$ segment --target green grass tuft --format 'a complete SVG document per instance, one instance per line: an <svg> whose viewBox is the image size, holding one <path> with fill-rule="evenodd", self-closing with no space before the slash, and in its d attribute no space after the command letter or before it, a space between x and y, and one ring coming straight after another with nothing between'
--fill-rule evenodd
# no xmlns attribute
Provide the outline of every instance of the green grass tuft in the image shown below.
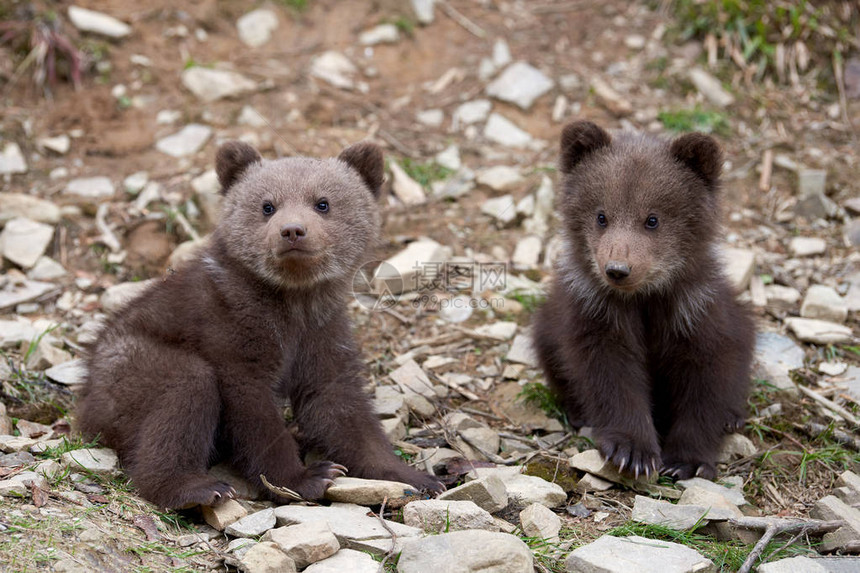
<svg viewBox="0 0 860 573"><path fill-rule="evenodd" d="M555 395L547 386L539 382L529 382L523 386L517 398L525 403L534 404L542 410L550 417L560 419L564 419L564 412Z"/></svg>
<svg viewBox="0 0 860 573"><path fill-rule="evenodd" d="M444 179L453 173L453 171L433 161L422 163L409 158L403 158L397 162L406 174L427 189L432 182Z"/></svg>
<svg viewBox="0 0 860 573"><path fill-rule="evenodd" d="M716 111L708 111L697 108L693 110L687 109L660 112L657 117L669 131L684 132L696 131L727 136L731 134L731 128L725 115Z"/></svg>

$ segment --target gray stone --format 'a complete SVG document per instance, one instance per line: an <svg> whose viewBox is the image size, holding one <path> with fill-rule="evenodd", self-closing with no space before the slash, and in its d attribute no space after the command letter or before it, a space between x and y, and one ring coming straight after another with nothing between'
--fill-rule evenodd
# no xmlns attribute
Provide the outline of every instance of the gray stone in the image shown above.
<svg viewBox="0 0 860 573"><path fill-rule="evenodd" d="M374 554L385 554L391 547L391 535L380 523L378 517L368 517L366 507L351 504L333 503L330 507L289 505L279 507L274 510L278 525L290 525L315 521L326 521L342 546L353 549L366 550ZM422 534L421 530L398 523L386 521L387 525L394 531L398 541L398 547L402 545L404 539L417 537Z"/></svg>
<svg viewBox="0 0 860 573"><path fill-rule="evenodd" d="M507 225L515 221L517 217L516 206L512 195L507 194L502 196L486 200L481 207L482 213L488 215L502 224Z"/></svg>
<svg viewBox="0 0 860 573"><path fill-rule="evenodd" d="M596 492L607 491L616 485L611 481L606 480L600 477L593 475L590 473L585 473L581 479L578 482L576 486L576 491L583 493L590 492Z"/></svg>
<svg viewBox="0 0 860 573"><path fill-rule="evenodd" d="M512 256L512 261L515 267L524 268L533 268L537 267L542 249L542 242L540 238L534 235L530 235L522 238L518 241Z"/></svg>
<svg viewBox="0 0 860 573"><path fill-rule="evenodd" d="M507 147L522 148L530 146L533 142L532 136L520 128L508 119L497 113L491 113L484 129L484 137L490 141Z"/></svg>
<svg viewBox="0 0 860 573"><path fill-rule="evenodd" d="M508 361L523 364L532 367L537 367L538 364L530 333L521 333L515 337L505 358Z"/></svg>
<svg viewBox="0 0 860 573"><path fill-rule="evenodd" d="M793 237L789 243L788 247L789 251L793 256L798 257L817 256L825 253L827 244L824 239L816 237Z"/></svg>
<svg viewBox="0 0 860 573"><path fill-rule="evenodd" d="M429 537L411 542L404 547L397 566L398 573L426 573L430 571L457 573L464 573L472 571L483 571L497 573L533 573L533 559L532 552L524 542L511 534L474 530L449 533Z"/></svg>
<svg viewBox="0 0 860 573"><path fill-rule="evenodd" d="M245 573L294 573L297 571L295 563L274 543L269 541L256 544L247 551L240 560L240 569Z"/></svg>
<svg viewBox="0 0 860 573"><path fill-rule="evenodd" d="M433 23L435 18L434 9L435 0L411 0L411 5L419 24L426 25Z"/></svg>
<svg viewBox="0 0 860 573"><path fill-rule="evenodd" d="M310 72L311 76L318 78L338 88L350 90L355 88L354 77L357 72L357 68L346 56L339 52L333 51L328 51L312 59Z"/></svg>
<svg viewBox="0 0 860 573"><path fill-rule="evenodd" d="M844 373L847 368L847 364L843 362L822 362L818 364L818 371L823 374L830 376L838 376Z"/></svg>
<svg viewBox="0 0 860 573"><path fill-rule="evenodd" d="M433 499L412 501L403 508L403 518L406 525L419 528L428 533L445 533L452 531L481 529L491 531L498 531L498 527L489 512L481 508L471 501L446 500Z"/></svg>
<svg viewBox="0 0 860 573"><path fill-rule="evenodd" d="M860 570L860 557L817 557L797 556L759 565L756 569L758 573L855 573Z"/></svg>
<svg viewBox="0 0 860 573"><path fill-rule="evenodd" d="M502 38L497 38L493 44L492 61L496 68L501 68L511 63L512 59L510 49L506 41Z"/></svg>
<svg viewBox="0 0 860 573"><path fill-rule="evenodd" d="M696 487L706 490L723 497L730 503L736 506L743 505L747 503L744 497L742 489L738 488L729 487L701 478L696 477L685 480L680 480L675 484L679 487L686 490L687 489Z"/></svg>
<svg viewBox="0 0 860 573"><path fill-rule="evenodd" d="M519 513L519 517L523 532L529 537L545 539L551 542L557 542L561 526L561 520L555 513L543 505L539 504L531 504Z"/></svg>
<svg viewBox="0 0 860 573"><path fill-rule="evenodd" d="M689 77L698 91L708 100L713 104L719 107L723 108L733 104L735 100L734 96L723 88L719 80L703 70L699 68L692 68L689 72Z"/></svg>
<svg viewBox="0 0 860 573"><path fill-rule="evenodd" d="M460 156L460 149L456 144L452 144L434 156L435 162L441 166L456 172L460 170L462 166L462 162Z"/></svg>
<svg viewBox="0 0 860 573"><path fill-rule="evenodd" d="M539 186L534 195L535 200L533 212L530 218L525 221L523 225L525 231L534 234L544 238L549 230L550 219L555 212L554 203L555 196L551 179L545 175L543 175Z"/></svg>
<svg viewBox="0 0 860 573"><path fill-rule="evenodd" d="M800 199L794 207L796 215L810 219L818 219L837 218L840 213L840 208L836 203L823 194L813 194Z"/></svg>
<svg viewBox="0 0 860 573"><path fill-rule="evenodd" d="M363 32L359 36L359 44L366 46L371 46L388 43L396 43L400 37L398 29L394 24L381 24Z"/></svg>
<svg viewBox="0 0 860 573"><path fill-rule="evenodd" d="M727 276L731 285L732 285L736 292L742 292L748 288L750 281L755 269L755 255L754 251L746 249L726 248L722 248L721 252Z"/></svg>
<svg viewBox="0 0 860 573"><path fill-rule="evenodd" d="M441 126L444 120L444 111L440 109L428 109L416 113L416 120L423 125L431 127L437 127Z"/></svg>
<svg viewBox="0 0 860 573"><path fill-rule="evenodd" d="M801 298L801 294L796 288L780 285L767 285L765 288L765 294L768 305L773 305L785 310L792 310Z"/></svg>
<svg viewBox="0 0 860 573"><path fill-rule="evenodd" d="M416 489L408 484L398 482L379 480L348 477L338 477L325 493L325 498L333 501L368 506L381 504L385 498L392 500L414 494Z"/></svg>
<svg viewBox="0 0 860 573"><path fill-rule="evenodd" d="M405 405L403 393L391 386L378 386L375 388L374 411L379 417L386 418L390 418L404 413Z"/></svg>
<svg viewBox="0 0 860 573"><path fill-rule="evenodd" d="M140 296L150 286L156 283L160 279L150 279L145 281L120 283L107 288L100 298L100 303L103 310L109 313L115 313L121 309L132 300Z"/></svg>
<svg viewBox="0 0 860 573"><path fill-rule="evenodd" d="M313 564L303 571L305 573L378 573L379 563L366 553L349 549L341 549L333 556Z"/></svg>
<svg viewBox="0 0 860 573"><path fill-rule="evenodd" d="M491 83L486 88L487 95L518 106L524 110L530 109L535 100L553 88L554 82L539 70L526 62L520 61L512 64L508 67Z"/></svg>
<svg viewBox="0 0 860 573"><path fill-rule="evenodd" d="M187 69L181 73L181 83L200 100L205 103L210 103L220 99L237 97L249 93L257 88L257 83L239 73L233 71L207 68L196 66Z"/></svg>
<svg viewBox="0 0 860 573"><path fill-rule="evenodd" d="M789 337L775 332L759 332L756 337L756 345L754 353L754 369L756 377L767 380L777 387L784 390L794 390L795 386L789 375L790 371L803 367L805 354L802 348Z"/></svg>
<svg viewBox="0 0 860 573"><path fill-rule="evenodd" d="M229 499L217 506L203 506L202 511L204 519L210 526L219 531L224 531L226 527L248 515L247 510L237 501L233 499Z"/></svg>
<svg viewBox="0 0 860 573"><path fill-rule="evenodd" d="M392 191L405 205L410 206L418 205L426 202L426 196L423 187L409 176L399 165L395 160L389 160L389 166L393 176L392 187Z"/></svg>
<svg viewBox="0 0 860 573"><path fill-rule="evenodd" d="M518 326L516 322L502 321L498 321L490 324L479 326L475 330L479 335L489 337L500 341L509 340L514 336L517 330Z"/></svg>
<svg viewBox="0 0 860 573"><path fill-rule="evenodd" d="M508 166L495 166L483 170L477 173L476 178L476 182L496 191L503 192L509 191L515 189L521 185L525 180L520 173L519 169Z"/></svg>
<svg viewBox="0 0 860 573"><path fill-rule="evenodd" d="M8 482L16 482L21 484L26 488L32 489L34 486L47 492L50 488L49 483L43 474L32 471L25 471L14 475L13 475L6 480Z"/></svg>
<svg viewBox="0 0 860 573"><path fill-rule="evenodd" d="M527 505L534 503L539 503L549 508L557 507L565 503L567 496L563 489L558 484L552 483L535 476L521 474L522 467L498 467L496 468L477 468L469 473L479 479L493 475L499 477L504 483L510 500L517 500L520 504Z"/></svg>
<svg viewBox="0 0 860 573"><path fill-rule="evenodd" d="M803 198L815 195L824 195L826 188L826 180L827 174L826 170L802 167L797 171L798 181L798 195Z"/></svg>
<svg viewBox="0 0 860 573"><path fill-rule="evenodd" d="M7 454L27 450L38 441L37 440L20 436L4 435L0 435L0 451Z"/></svg>
<svg viewBox="0 0 860 573"><path fill-rule="evenodd" d="M446 247L431 239L423 238L408 244L406 248L388 259L378 266L374 273L371 282L374 292L382 294L387 293L395 295L421 288L437 279L436 268L450 258L451 252L450 248Z"/></svg>
<svg viewBox="0 0 860 573"><path fill-rule="evenodd" d="M324 521L315 521L277 528L268 530L262 537L262 541L271 541L277 544L282 551L295 562L296 567L302 568L332 556L340 550L340 544L328 524Z"/></svg>
<svg viewBox="0 0 860 573"><path fill-rule="evenodd" d="M238 125L244 125L257 128L266 127L269 123L262 114L253 107L249 105L242 106L242 108L236 121Z"/></svg>
<svg viewBox="0 0 860 573"><path fill-rule="evenodd" d="M115 190L114 185L108 177L101 176L95 177L79 178L70 180L63 191L64 195L73 195L81 198L94 200L107 199L113 197Z"/></svg>
<svg viewBox="0 0 860 573"><path fill-rule="evenodd" d="M110 475L117 475L119 472L118 459L114 450L106 448L90 448L74 450L66 453L61 456L61 462L65 468L69 468L73 471L85 470L92 473Z"/></svg>
<svg viewBox="0 0 860 573"><path fill-rule="evenodd" d="M64 155L70 150L70 139L68 135L63 134L53 137L44 137L37 140L37 145L42 148L51 151L60 155Z"/></svg>
<svg viewBox="0 0 860 573"><path fill-rule="evenodd" d="M208 141L212 134L212 129L207 126L199 124L189 124L182 128L179 132L163 138L156 142L156 149L164 153L177 158L193 154L200 150Z"/></svg>
<svg viewBox="0 0 860 573"><path fill-rule="evenodd" d="M619 537L604 535L594 542L573 551L567 558L565 562L566 571L570 573L627 573L635 571L637 573L711 573L716 571L714 564L694 550L681 544L665 541L658 541L637 536Z"/></svg>
<svg viewBox="0 0 860 573"><path fill-rule="evenodd" d="M410 359L401 366L390 373L389 375L394 382L398 384L404 393L417 393L429 399L435 398L436 396L433 386L426 374L416 362Z"/></svg>
<svg viewBox="0 0 860 573"><path fill-rule="evenodd" d="M757 453L757 449L752 441L747 437L737 433L733 433L724 438L718 457L718 462L727 463L733 460L755 455Z"/></svg>
<svg viewBox="0 0 860 573"><path fill-rule="evenodd" d="M855 219L847 224L844 229L844 236L847 243L855 247L860 246L860 219Z"/></svg>
<svg viewBox="0 0 860 573"><path fill-rule="evenodd" d="M631 519L637 522L662 526L678 530L687 530L699 523L703 524L713 520L727 520L734 516L733 512L721 507L706 507L690 505L678 505L665 501L656 500L648 497L637 495L635 499Z"/></svg>
<svg viewBox="0 0 860 573"><path fill-rule="evenodd" d="M73 359L47 369L45 372L46 377L55 382L68 386L72 386L84 383L86 374L85 361L82 359Z"/></svg>
<svg viewBox="0 0 860 573"><path fill-rule="evenodd" d="M24 279L20 280L15 280L9 280L0 290L0 309L7 309L36 299L57 288L55 284ZM0 328L0 344L9 344Z"/></svg>
<svg viewBox="0 0 860 573"><path fill-rule="evenodd" d="M123 38L131 34L132 30L130 26L119 20L109 15L99 12L82 8L77 6L69 6L68 11L69 19L78 30L104 36L115 39Z"/></svg>
<svg viewBox="0 0 860 573"><path fill-rule="evenodd" d="M0 234L0 241L3 257L26 270L32 268L44 253L53 238L54 232L53 226L23 218L16 218L8 221Z"/></svg>
<svg viewBox="0 0 860 573"><path fill-rule="evenodd" d="M800 310L800 315L805 318L819 319L842 323L847 319L848 311L846 303L832 287L821 285L813 285L808 289Z"/></svg>
<svg viewBox="0 0 860 573"><path fill-rule="evenodd" d="M829 533L824 536L818 550L824 552L830 552L838 549L851 542L856 542L860 535L860 510L850 506L838 498L832 495L828 495L818 501L810 511L810 516L816 519L827 520L844 520L846 524L834 532Z"/></svg>
<svg viewBox="0 0 860 573"><path fill-rule="evenodd" d="M381 420L380 423L384 433L389 442L396 442L405 439L407 432L406 426L403 418L400 414L391 418Z"/></svg>
<svg viewBox="0 0 860 573"><path fill-rule="evenodd" d="M493 513L506 507L509 499L506 486L502 480L495 474L471 481L442 493L437 499L442 500L466 500L471 501L488 512Z"/></svg>
<svg viewBox="0 0 860 573"><path fill-rule="evenodd" d="M590 79L591 88L597 100L603 106L615 116L620 117L629 115L634 112L632 104L608 84L598 77L595 76Z"/></svg>
<svg viewBox="0 0 860 573"><path fill-rule="evenodd" d="M22 483L18 481L8 479L0 481L0 496L6 497L9 496L26 496L28 491L26 486Z"/></svg>
<svg viewBox="0 0 860 573"><path fill-rule="evenodd" d="M20 451L11 453L0 455L0 467L14 468L35 463L35 459L31 453L24 451Z"/></svg>
<svg viewBox="0 0 860 573"><path fill-rule="evenodd" d="M697 486L686 488L678 501L678 506L694 506L711 510L717 509L722 511L726 511L734 517L743 517L743 514L739 508L725 497L719 493ZM711 516L710 510L707 516Z"/></svg>
<svg viewBox="0 0 860 573"><path fill-rule="evenodd" d="M822 320L804 318L790 317L785 320L786 325L797 337L801 341L825 345L828 344L838 344L850 342L853 338L852 329L844 325Z"/></svg>
<svg viewBox="0 0 860 573"><path fill-rule="evenodd" d="M42 333L28 321L24 319L18 320L0 320L0 349L18 348L23 343L28 343Z"/></svg>
<svg viewBox="0 0 860 573"><path fill-rule="evenodd" d="M53 345L51 340L46 337L40 340L36 345L34 349L28 351L29 355L26 361L26 366L28 370L35 371L42 371L68 362L72 360L71 354L60 348Z"/></svg>
<svg viewBox="0 0 860 573"><path fill-rule="evenodd" d="M27 172L27 165L24 157L18 144L14 142L7 142L0 153L0 175L9 175Z"/></svg>
<svg viewBox="0 0 860 573"><path fill-rule="evenodd" d="M124 178L123 183L123 187L127 193L134 195L138 194L146 185L149 181L149 174L145 171L138 171Z"/></svg>
<svg viewBox="0 0 860 573"><path fill-rule="evenodd" d="M273 509L265 509L246 516L234 522L226 527L224 532L235 537L241 537L245 538L256 537L275 527L276 521Z"/></svg>
<svg viewBox="0 0 860 573"><path fill-rule="evenodd" d="M492 101L484 99L480 99L463 103L456 108L452 116L452 128L456 130L464 126L485 121L488 117L492 108Z"/></svg>
<svg viewBox="0 0 860 573"><path fill-rule="evenodd" d="M237 29L240 40L249 47L255 48L261 46L270 40L274 31L279 27L279 23L277 15L274 11L264 8L260 8L247 13L240 17L237 21Z"/></svg>
<svg viewBox="0 0 860 573"><path fill-rule="evenodd" d="M470 192L475 186L474 180L475 176L474 172L468 168L463 167L451 177L443 181L436 181L430 184L435 196L440 198L451 199L456 199Z"/></svg>
<svg viewBox="0 0 860 573"><path fill-rule="evenodd" d="M575 454L570 458L569 463L571 467L614 483L624 483L627 481L617 470L616 466L604 459L598 449L591 449Z"/></svg>
<svg viewBox="0 0 860 573"><path fill-rule="evenodd" d="M60 221L60 209L54 203L35 196L21 193L4 192L0 196L0 224L4 224L8 220L20 217L42 223L55 224Z"/></svg>

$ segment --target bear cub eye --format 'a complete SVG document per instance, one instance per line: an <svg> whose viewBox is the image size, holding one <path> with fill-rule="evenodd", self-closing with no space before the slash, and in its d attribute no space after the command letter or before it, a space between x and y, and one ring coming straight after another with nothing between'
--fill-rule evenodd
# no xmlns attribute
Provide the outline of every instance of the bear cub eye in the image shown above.
<svg viewBox="0 0 860 573"><path fill-rule="evenodd" d="M599 213L597 216L597 222L600 227L606 227L607 225L607 218L604 213Z"/></svg>
<svg viewBox="0 0 860 573"><path fill-rule="evenodd" d="M329 211L329 204L328 200L324 198L320 200L316 203L315 208L318 212L325 213Z"/></svg>
<svg viewBox="0 0 860 573"><path fill-rule="evenodd" d="M652 230L657 228L659 224L658 218L654 215L650 215L646 220L645 225L646 229L648 229Z"/></svg>
<svg viewBox="0 0 860 573"><path fill-rule="evenodd" d="M264 215L269 216L275 213L276 209L272 203L267 201L263 204L262 211Z"/></svg>

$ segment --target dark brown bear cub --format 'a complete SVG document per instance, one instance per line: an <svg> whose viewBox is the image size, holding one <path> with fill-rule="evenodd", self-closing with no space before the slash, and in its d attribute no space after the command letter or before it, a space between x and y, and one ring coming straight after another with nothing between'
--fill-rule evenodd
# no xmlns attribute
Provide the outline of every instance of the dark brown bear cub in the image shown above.
<svg viewBox="0 0 860 573"><path fill-rule="evenodd" d="M206 475L214 460L226 459L251 482L260 486L261 473L274 485L290 488L307 499L320 498L345 465L353 476L402 481L424 490L440 491L445 488L434 478L411 468L395 456L363 389L363 363L347 318L346 301L354 272L379 237L379 217L376 201L383 179L384 162L380 148L367 142L346 148L337 159L291 158L265 162L251 146L234 142L221 146L216 159L217 174L226 195L222 218L204 254L154 286L112 319L89 351L87 380L78 411L78 422L85 436L100 435L103 443L116 449L123 465L142 496L163 507L216 504L235 494L230 486ZM333 459L303 466L296 441L286 427L282 413L285 397L289 398L304 445Z"/></svg>
<svg viewBox="0 0 860 573"><path fill-rule="evenodd" d="M582 121L566 125L561 140L560 170L562 178L561 203L563 245L551 294L535 319L535 344L549 384L557 391L572 426L593 426L599 451L622 470L637 476L658 471L679 478L716 476L716 456L725 433L743 426L754 340L754 325L745 310L737 303L722 271L715 245L719 224L718 198L722 153L714 139L701 134L688 134L669 142L628 133L614 137L593 123Z"/></svg>

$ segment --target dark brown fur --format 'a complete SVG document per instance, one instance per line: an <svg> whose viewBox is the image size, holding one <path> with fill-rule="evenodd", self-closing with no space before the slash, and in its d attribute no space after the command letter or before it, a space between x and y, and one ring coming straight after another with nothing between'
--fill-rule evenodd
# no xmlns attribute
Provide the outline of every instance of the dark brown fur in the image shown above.
<svg viewBox="0 0 860 573"><path fill-rule="evenodd" d="M93 346L88 361L88 377L78 410L78 423L85 436L101 435L102 442L118 450L122 463L143 497L165 507L215 504L233 495L232 487L206 475L213 461L227 458L248 480L259 486L261 473L274 485L291 488L310 500L321 497L333 478L342 473L338 465L327 461L303 466L298 445L284 423L283 398L289 398L304 446L348 467L352 476L406 481L420 489L438 491L445 488L434 478L409 467L394 455L363 389L363 363L344 308L353 274L378 239L379 219L376 200L383 178L383 159L379 147L367 143L350 146L336 160L293 158L267 162L250 146L235 142L224 145L217 154L217 172L226 194L223 216L204 254L141 295L110 321ZM321 212L322 198L328 199L329 212ZM275 211L267 216L262 210L270 202Z"/></svg>
<svg viewBox="0 0 860 573"><path fill-rule="evenodd" d="M613 137L591 122L573 122L563 130L560 161L563 250L550 296L535 318L535 343L549 383L560 396L571 425L594 427L600 452L620 468L637 475L658 470L683 479L697 474L711 479L716 473L716 457L725 432L743 426L755 327L746 311L737 303L723 274L715 249L719 217L718 194L722 153L713 138L700 134L684 135L669 143L649 137L625 134Z"/></svg>

